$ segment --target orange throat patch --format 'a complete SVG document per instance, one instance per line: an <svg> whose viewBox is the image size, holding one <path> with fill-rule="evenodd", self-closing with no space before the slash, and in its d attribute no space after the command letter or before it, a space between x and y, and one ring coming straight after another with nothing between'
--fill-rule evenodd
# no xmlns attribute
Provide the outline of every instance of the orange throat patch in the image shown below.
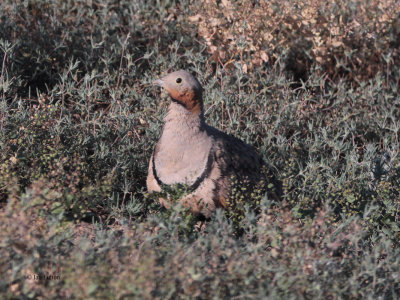
<svg viewBox="0 0 400 300"><path fill-rule="evenodd" d="M185 108L191 112L196 114L200 114L202 110L202 102L201 97L199 97L193 92L195 91L186 91L182 93L179 92L175 90L168 90L169 93L172 98L182 104Z"/></svg>

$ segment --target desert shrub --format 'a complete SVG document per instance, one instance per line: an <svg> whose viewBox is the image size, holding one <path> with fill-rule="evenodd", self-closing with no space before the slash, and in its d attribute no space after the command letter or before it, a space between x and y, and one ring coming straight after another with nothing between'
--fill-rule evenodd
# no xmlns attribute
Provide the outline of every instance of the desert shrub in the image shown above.
<svg viewBox="0 0 400 300"><path fill-rule="evenodd" d="M103 199L111 191L112 173L104 173L104 167L100 160L96 162L91 154L94 150L93 137L87 135L82 136L80 131L70 127L67 134L65 130L69 124L60 118L59 106L46 103L46 98L39 98L39 104L34 106L32 110L26 111L20 106L20 112L8 116L2 137L8 142L2 147L1 162L2 184L4 192L12 191L16 184L21 191L31 186L34 190L38 186L52 191L54 197L43 196L50 208L60 206L85 216L85 212L96 206L99 199Z"/></svg>
<svg viewBox="0 0 400 300"><path fill-rule="evenodd" d="M2 219L7 221L9 225L2 224L1 236L3 245L8 247L6 251L2 250L1 263L9 269L10 288L3 295L7 297L46 297L107 298L123 297L149 299L156 297L165 298L207 298L217 295L221 298L243 296L250 298L270 297L275 298L309 297L314 298L336 297L357 299L365 296L395 298L399 291L397 276L399 264L398 250L385 236L373 235L368 241L362 220L351 218L339 224L332 224L326 211L320 211L314 220L303 223L294 217L290 211L276 207L261 215L256 222L253 215L245 215L243 226L247 233L240 238L235 237L230 224L221 211L216 214L203 231L195 233L182 233L182 222L179 209L170 211L169 215L155 214L135 228L122 224L110 231L93 225L80 234L78 225L65 224L61 227L58 219L46 217L37 219L35 206L28 205L29 201L21 206L10 206L2 212ZM33 279L35 274L53 276L53 280Z"/></svg>
<svg viewBox="0 0 400 300"><path fill-rule="evenodd" d="M25 81L23 86L14 86L19 94L25 96L47 91L62 81L62 75L66 67L71 60L80 62L79 71L76 75L79 80L86 74L90 74L94 70L98 73L104 73L108 74L110 81L118 86L123 81L128 81L131 85L133 80L121 72L123 67L137 69L141 71L148 69L146 56L151 54L151 46L160 42L160 48L167 50L170 43L176 40L175 30L171 30L175 22L166 22L161 28L152 26L149 16L156 12L162 19L168 12L168 3L159 9L153 8L153 3L146 1L125 2L121 3L117 1L110 2L106 5L100 1L93 1L89 4L85 1L37 1L33 0L15 4L8 0L2 3L2 17L0 21L0 40L5 40L12 46L6 58L4 51L0 52L0 62L4 59L8 62L6 71L9 78L19 78ZM114 53L126 54L126 59Z"/></svg>
<svg viewBox="0 0 400 300"><path fill-rule="evenodd" d="M205 39L209 52L215 60L226 66L238 61L245 70L257 65L272 64L283 59L287 69L293 72L296 79L306 80L310 74L311 68L316 65L320 68L321 74L325 73L333 80L343 77L355 81L371 78L378 72L384 73L388 76L392 76L392 67L400 61L398 48L400 40L399 18L400 6L397 1L321 1L317 0L285 1L205 1L193 2L191 21L198 26L198 34Z"/></svg>
<svg viewBox="0 0 400 300"><path fill-rule="evenodd" d="M361 299L397 299L400 294L399 283L399 128L400 112L398 86L398 4L392 0L377 4L373 1L322 2L298 1L231 1L191 3L182 1L30 1L0 1L0 254L0 298L101 298L177 299L186 298ZM209 220L199 220L178 204L168 211L146 195L145 181L149 159L159 135L169 99L150 83L163 73L181 68L187 69L198 77L204 88L205 116L208 123L253 145L282 182L283 198L280 202L258 193L249 197L239 190L232 195L233 210L217 210Z"/></svg>

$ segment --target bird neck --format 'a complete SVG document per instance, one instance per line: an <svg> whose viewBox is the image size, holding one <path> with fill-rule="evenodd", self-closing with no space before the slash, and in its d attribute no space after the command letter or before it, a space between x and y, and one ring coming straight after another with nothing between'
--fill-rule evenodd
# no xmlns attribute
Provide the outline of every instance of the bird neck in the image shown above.
<svg viewBox="0 0 400 300"><path fill-rule="evenodd" d="M164 125L161 140L177 143L186 143L194 137L198 137L196 136L204 130L204 117L203 112L196 114L189 111L183 106L175 102L171 102L166 116L164 119Z"/></svg>
<svg viewBox="0 0 400 300"><path fill-rule="evenodd" d="M202 114L203 112L203 102L201 96L196 95L193 91L189 92L185 94L175 98L174 95L171 95L171 102L174 103L178 104L184 107L185 109L194 114Z"/></svg>
<svg viewBox="0 0 400 300"><path fill-rule="evenodd" d="M169 107L168 112L164 120L165 121L163 133L171 131L178 133L183 136L187 133L190 134L194 134L195 132L202 131L205 122L204 119L204 114L202 110L198 113L187 110L184 106L177 102L172 101Z"/></svg>

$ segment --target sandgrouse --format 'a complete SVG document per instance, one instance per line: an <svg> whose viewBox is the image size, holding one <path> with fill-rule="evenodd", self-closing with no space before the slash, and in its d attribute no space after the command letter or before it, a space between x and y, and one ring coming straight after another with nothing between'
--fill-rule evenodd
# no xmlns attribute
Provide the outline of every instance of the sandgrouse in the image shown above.
<svg viewBox="0 0 400 300"><path fill-rule="evenodd" d="M206 124L204 119L202 95L202 88L198 80L187 71L181 70L169 74L154 82L169 93L171 101L160 138L150 159L147 180L147 189L150 194L157 192L161 195L164 188L179 185L186 186L186 193L179 200L194 213L209 217L214 210L219 207L226 207L234 184L243 183L249 191L257 184L265 179L262 171L263 161L251 146L236 138ZM160 203L168 209L171 204L171 197L159 196Z"/></svg>

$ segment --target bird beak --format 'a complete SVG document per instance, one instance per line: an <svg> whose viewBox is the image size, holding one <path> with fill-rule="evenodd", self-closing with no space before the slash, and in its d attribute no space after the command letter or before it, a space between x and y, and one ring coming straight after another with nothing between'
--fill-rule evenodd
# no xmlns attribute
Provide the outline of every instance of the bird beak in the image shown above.
<svg viewBox="0 0 400 300"><path fill-rule="evenodd" d="M158 79L154 81L153 84L153 85L157 85L161 87L163 87L164 83L165 82L161 79Z"/></svg>

